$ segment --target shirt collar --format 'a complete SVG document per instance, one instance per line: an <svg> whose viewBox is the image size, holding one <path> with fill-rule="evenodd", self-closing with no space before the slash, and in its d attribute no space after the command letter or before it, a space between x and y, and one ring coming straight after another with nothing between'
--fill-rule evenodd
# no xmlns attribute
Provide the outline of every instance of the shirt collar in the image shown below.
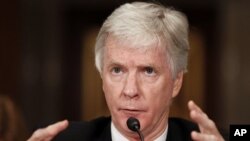
<svg viewBox="0 0 250 141"><path fill-rule="evenodd" d="M129 141L126 137L121 134L114 125L112 121L111 123L111 133L112 141ZM166 141L167 137L168 127L168 125L167 125L163 133L155 140L153 141Z"/></svg>

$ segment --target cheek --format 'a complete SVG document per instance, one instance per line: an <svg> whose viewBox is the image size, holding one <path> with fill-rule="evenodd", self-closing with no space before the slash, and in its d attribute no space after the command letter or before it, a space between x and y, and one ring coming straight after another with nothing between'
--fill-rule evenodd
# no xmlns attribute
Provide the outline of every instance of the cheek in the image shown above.
<svg viewBox="0 0 250 141"><path fill-rule="evenodd" d="M113 94L115 90L111 88L113 87L111 83L106 79L104 77L103 82L103 89L106 100L109 101L111 98L112 100L112 98L114 94Z"/></svg>
<svg viewBox="0 0 250 141"><path fill-rule="evenodd" d="M149 105L151 105L153 109L154 110L165 109L170 105L170 101L172 96L173 90L173 85L171 81L166 81L160 80L151 85L145 85L144 88L144 92L148 94L145 96L149 97L147 98Z"/></svg>
<svg viewBox="0 0 250 141"><path fill-rule="evenodd" d="M112 106L114 106L116 101L117 101L121 92L121 87L119 83L117 83L113 82L110 78L106 77L103 77L103 87L102 85L104 93L107 103L110 108L112 108Z"/></svg>
<svg viewBox="0 0 250 141"><path fill-rule="evenodd" d="M121 84L117 82L115 82L109 77L104 77L103 80L103 90L105 94L112 95L117 95L120 90L121 92Z"/></svg>
<svg viewBox="0 0 250 141"><path fill-rule="evenodd" d="M155 112L155 111L160 112L162 108L162 111L164 111L169 107L171 98L171 95L166 92L162 91L158 91L160 92L156 92L158 93L154 95L150 95L152 96L148 99L149 101L149 105L153 106L152 107L152 111Z"/></svg>
<svg viewBox="0 0 250 141"><path fill-rule="evenodd" d="M104 94L106 101L108 107L111 114L113 113L116 103L114 102L116 101L114 96L116 95L113 95L112 89L110 89L109 84L108 84L105 82L103 82L103 88Z"/></svg>

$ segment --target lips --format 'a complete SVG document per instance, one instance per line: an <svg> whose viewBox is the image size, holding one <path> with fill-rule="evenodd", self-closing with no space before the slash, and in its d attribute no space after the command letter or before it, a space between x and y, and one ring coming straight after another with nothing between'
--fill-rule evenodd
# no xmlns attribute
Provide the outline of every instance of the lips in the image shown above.
<svg viewBox="0 0 250 141"><path fill-rule="evenodd" d="M122 111L131 112L142 112L144 110L131 109L121 109Z"/></svg>
<svg viewBox="0 0 250 141"><path fill-rule="evenodd" d="M129 109L125 108L123 109L119 109L119 111L128 116L139 116L137 115L141 114L145 112L145 110L135 109Z"/></svg>

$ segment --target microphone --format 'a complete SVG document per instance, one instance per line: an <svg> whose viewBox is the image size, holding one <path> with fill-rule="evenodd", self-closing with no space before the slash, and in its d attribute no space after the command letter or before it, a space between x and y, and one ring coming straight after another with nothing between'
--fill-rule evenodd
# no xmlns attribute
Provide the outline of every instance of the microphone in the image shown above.
<svg viewBox="0 0 250 141"><path fill-rule="evenodd" d="M131 118L128 118L127 123L127 127L131 130L138 133L141 141L144 141L144 137L142 133L140 131L140 124L139 120L133 117L129 117Z"/></svg>

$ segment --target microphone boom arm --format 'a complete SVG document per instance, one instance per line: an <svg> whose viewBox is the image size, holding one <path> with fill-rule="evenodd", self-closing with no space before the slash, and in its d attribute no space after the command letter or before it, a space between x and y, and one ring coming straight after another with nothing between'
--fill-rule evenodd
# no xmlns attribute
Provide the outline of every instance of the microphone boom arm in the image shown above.
<svg viewBox="0 0 250 141"><path fill-rule="evenodd" d="M139 136L141 141L144 141L144 137L142 133L140 131L140 124L139 120L133 117L130 117L127 121L127 125L129 129L133 131L138 133Z"/></svg>

